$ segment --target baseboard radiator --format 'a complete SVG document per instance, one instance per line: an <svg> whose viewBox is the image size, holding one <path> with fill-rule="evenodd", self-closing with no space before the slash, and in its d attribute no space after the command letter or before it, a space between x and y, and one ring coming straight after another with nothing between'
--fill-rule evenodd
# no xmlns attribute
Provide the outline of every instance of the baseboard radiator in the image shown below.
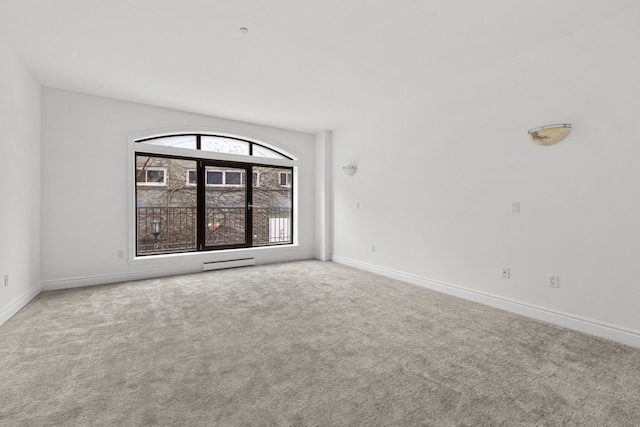
<svg viewBox="0 0 640 427"><path fill-rule="evenodd" d="M239 259L219 261L203 262L203 271L207 271L214 270L230 268L255 265L255 258L243 258Z"/></svg>

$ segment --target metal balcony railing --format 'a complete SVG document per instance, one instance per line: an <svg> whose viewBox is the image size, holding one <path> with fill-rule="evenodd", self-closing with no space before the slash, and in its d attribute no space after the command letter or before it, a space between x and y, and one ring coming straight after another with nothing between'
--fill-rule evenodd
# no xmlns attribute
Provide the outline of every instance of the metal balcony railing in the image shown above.
<svg viewBox="0 0 640 427"><path fill-rule="evenodd" d="M160 254L197 251L197 207L138 207L137 212L137 255ZM205 247L217 247L245 243L245 218L246 212L243 207L206 207L205 212ZM256 246L283 243L291 243L291 208L253 206L249 212L252 222L252 245ZM154 236L152 224L154 220L160 220L160 233Z"/></svg>

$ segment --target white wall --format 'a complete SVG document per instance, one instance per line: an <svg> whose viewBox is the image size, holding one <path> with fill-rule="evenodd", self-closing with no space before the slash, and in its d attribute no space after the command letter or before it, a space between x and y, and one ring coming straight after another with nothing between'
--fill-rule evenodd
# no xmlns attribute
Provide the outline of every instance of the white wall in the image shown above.
<svg viewBox="0 0 640 427"><path fill-rule="evenodd" d="M640 55L638 49L640 14L638 10L520 56L436 93L427 93L413 86L413 95L392 101L378 116L333 133L335 260L508 309L640 347L640 189ZM566 122L574 125L570 137L554 146L542 147L529 143L526 130L543 125ZM354 177L344 176L339 167L352 161L359 166ZM548 286L548 274L560 275L560 289ZM511 279L500 279L501 266L511 267ZM510 213L513 200L521 203L520 214Z"/></svg>
<svg viewBox="0 0 640 427"><path fill-rule="evenodd" d="M4 322L39 292L40 288L40 102L41 97L40 86L4 42L0 38L0 324ZM9 277L8 286L4 286L4 275Z"/></svg>
<svg viewBox="0 0 640 427"><path fill-rule="evenodd" d="M314 257L315 207L315 139L313 135L103 98L45 88L43 93L42 280L43 290L121 281L139 278L202 271L202 261L214 261L231 258L228 253L212 252L138 261L117 258L118 251L129 249L128 140L130 135L157 130L224 131L258 139L278 146L300 158L297 186L299 227L298 231L299 245L267 248L235 250L234 257L254 256L257 263L261 263L310 258Z"/></svg>

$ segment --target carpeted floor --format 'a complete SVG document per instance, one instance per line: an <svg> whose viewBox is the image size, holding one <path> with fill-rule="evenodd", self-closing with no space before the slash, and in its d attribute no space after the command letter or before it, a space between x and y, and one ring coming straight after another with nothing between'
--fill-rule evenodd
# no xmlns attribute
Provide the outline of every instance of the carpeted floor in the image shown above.
<svg viewBox="0 0 640 427"><path fill-rule="evenodd" d="M640 351L491 308L329 262L305 261L43 293L0 328L0 425L9 426L473 426L640 426Z"/></svg>

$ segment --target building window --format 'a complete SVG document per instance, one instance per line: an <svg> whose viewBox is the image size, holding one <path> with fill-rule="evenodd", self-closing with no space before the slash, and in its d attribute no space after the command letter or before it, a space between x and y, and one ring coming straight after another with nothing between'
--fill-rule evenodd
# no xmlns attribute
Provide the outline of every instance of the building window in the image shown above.
<svg viewBox="0 0 640 427"><path fill-rule="evenodd" d="M225 184L224 177L224 172L222 171L207 171L206 174L206 185L211 186L219 185L223 185Z"/></svg>
<svg viewBox="0 0 640 427"><path fill-rule="evenodd" d="M244 172L228 171L208 171L206 174L206 186L237 186L244 185L245 181L245 176ZM187 185L197 185L197 170L191 170L187 172ZM258 178L258 172L252 173L253 179L253 187L257 186Z"/></svg>
<svg viewBox="0 0 640 427"><path fill-rule="evenodd" d="M280 175L280 186L285 187L289 187L291 186L292 178L292 174L289 172L281 172Z"/></svg>
<svg viewBox="0 0 640 427"><path fill-rule="evenodd" d="M213 136L195 135L181 135L136 142L134 148L136 169L135 244L137 256L289 244L293 244L293 160L283 154L252 142ZM212 159L212 153L222 153L223 159ZM185 156L185 148L193 151L193 156ZM250 185L245 181L248 176L253 177ZM175 143L176 155L171 154L172 147ZM228 161L236 155L239 161Z"/></svg>
<svg viewBox="0 0 640 427"><path fill-rule="evenodd" d="M187 184L190 185L196 185L197 183L197 171L195 170L188 170L187 173Z"/></svg>
<svg viewBox="0 0 640 427"><path fill-rule="evenodd" d="M161 186L166 186L166 168L148 167L143 165L143 167L136 169L136 185Z"/></svg>

